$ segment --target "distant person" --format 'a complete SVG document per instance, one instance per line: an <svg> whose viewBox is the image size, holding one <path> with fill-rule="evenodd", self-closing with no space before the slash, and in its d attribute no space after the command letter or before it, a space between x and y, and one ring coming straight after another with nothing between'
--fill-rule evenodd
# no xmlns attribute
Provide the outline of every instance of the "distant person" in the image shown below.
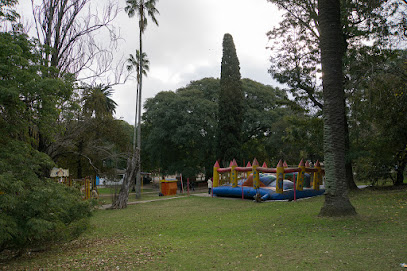
<svg viewBox="0 0 407 271"><path fill-rule="evenodd" d="M208 179L207 183L208 181L208 194L211 194L213 183L212 179Z"/></svg>

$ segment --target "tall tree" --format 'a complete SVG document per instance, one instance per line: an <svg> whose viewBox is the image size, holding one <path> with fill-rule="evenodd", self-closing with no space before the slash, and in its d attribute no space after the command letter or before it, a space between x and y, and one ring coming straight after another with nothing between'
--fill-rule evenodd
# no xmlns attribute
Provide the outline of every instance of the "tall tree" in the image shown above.
<svg viewBox="0 0 407 271"><path fill-rule="evenodd" d="M225 163L228 163L235 158L240 160L241 152L240 154L242 132L243 114L243 94L240 70L240 64L236 52L236 50L233 38L230 34L226 33L223 39L223 53L221 67L220 89L219 100L219 111L218 116L219 120L218 129L218 153L217 155L219 159Z"/></svg>
<svg viewBox="0 0 407 271"><path fill-rule="evenodd" d="M51 140L57 131L57 123L59 115L59 104L68 98L72 92L73 82L67 78L48 78L49 68L42 65L41 57L38 53L40 47L36 41L30 40L21 32L0 32L0 166L0 252L6 249L16 252L20 255L29 248L43 248L53 244L71 240L86 229L88 223L86 218L91 214L91 207L89 203L80 200L76 191L46 179L50 169L55 165L48 155L38 151L39 134ZM9 1L0 1L0 20L3 19L3 3L10 9L13 3Z"/></svg>
<svg viewBox="0 0 407 271"><path fill-rule="evenodd" d="M126 6L125 10L130 18L137 16L139 19L139 64L140 68L138 70L139 74L138 79L138 88L137 105L138 125L134 128L137 129L137 160L136 191L136 198L141 198L141 131L141 118L142 96L142 80L144 68L143 59L144 54L143 49L142 36L146 29L148 21L148 16L158 27L158 21L155 16L160 13L156 8L156 4L159 0L127 0L126 2L127 6Z"/></svg>
<svg viewBox="0 0 407 271"><path fill-rule="evenodd" d="M136 57L134 57L131 53L127 61L128 65L127 66L127 70L131 72L134 68L136 69L137 79L137 89L136 96L138 100L139 94L139 89L140 75L148 76L147 75L148 70L149 72L149 61L145 52L141 55L139 50L136 50ZM133 139L133 150L135 153L136 149L137 130L137 126L141 123L139 123L139 117L138 119L139 112L138 108L139 106L137 101L136 100L135 119L135 123ZM141 66L139 65L142 63L143 67L140 71ZM140 59L142 58L141 62L140 63Z"/></svg>
<svg viewBox="0 0 407 271"><path fill-rule="evenodd" d="M108 71L112 69L113 57L112 50L116 45L119 38L115 29L112 24L118 13L118 5L112 1L108 1L101 14L97 12L97 9L92 9L91 0L31 0L36 31L38 40L45 46L42 55L46 65L58 68L60 74L67 73L71 73L77 76L82 72L80 79L100 77ZM102 31L106 31L111 39L110 44L105 41L102 43L96 41L95 34Z"/></svg>
<svg viewBox="0 0 407 271"><path fill-rule="evenodd" d="M142 36L146 29L148 21L148 16L158 26L158 22L155 16L159 13L155 6L158 0L127 0L125 10L130 18L137 16L139 19L139 56L138 83L136 105L137 109L135 113L138 121L133 128L138 130L133 134L137 134L137 148L133 147L133 151L127 162L127 167L124 181L116 201L112 206L114 208L123 208L127 207L128 195L131 182L136 174L136 198L141 198L141 118L142 96L142 81L144 68L143 59L144 54L143 49Z"/></svg>
<svg viewBox="0 0 407 271"><path fill-rule="evenodd" d="M267 34L272 42L271 48L275 51L271 58L271 66L269 70L273 77L281 83L286 84L297 102L312 113L323 109L322 88L320 77L319 25L317 14L317 0L308 1L288 0L268 0L284 11L283 19L278 26ZM381 1L359 0L340 0L341 6L342 37L345 43L344 51L360 46L361 40L368 39L376 41L373 46L385 46L388 42L388 37L392 35L390 29L394 26L389 19L400 6L389 0ZM351 161L352 149L348 137L346 143L347 151L346 162L348 187L356 188L353 178ZM345 84L345 89L349 94L354 86L350 84ZM345 130L349 128L346 122Z"/></svg>
<svg viewBox="0 0 407 271"><path fill-rule="evenodd" d="M320 33L320 42L322 73L324 108L323 112L324 120L324 147L326 184L325 201L320 213L321 216L335 216L356 215L356 210L352 205L348 197L348 189L345 177L346 172L345 165L345 112L342 61L344 49L344 41L342 37L342 32L340 6L340 0L318 0L318 17Z"/></svg>

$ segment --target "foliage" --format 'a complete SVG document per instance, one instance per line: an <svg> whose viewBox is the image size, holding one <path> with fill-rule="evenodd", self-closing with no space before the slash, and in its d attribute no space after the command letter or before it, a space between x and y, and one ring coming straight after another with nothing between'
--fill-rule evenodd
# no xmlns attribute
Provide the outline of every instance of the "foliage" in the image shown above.
<svg viewBox="0 0 407 271"><path fill-rule="evenodd" d="M0 23L7 21L10 22L14 23L20 17L18 13L13 9L18 2L18 0L1 0L0 3ZM1 29L1 25L0 27Z"/></svg>
<svg viewBox="0 0 407 271"><path fill-rule="evenodd" d="M11 136L13 138L18 138L30 143L38 148L44 141L51 140L53 136L57 131L57 127L55 124L59 117L59 108L70 96L72 92L72 82L70 77L60 78L50 78L47 76L52 68L47 68L41 65L41 61L40 57L37 53L37 46L23 34L15 33L0 33L0 76L1 80L0 85L0 100L1 108L0 125L5 135Z"/></svg>
<svg viewBox="0 0 407 271"><path fill-rule="evenodd" d="M278 0L267 0L285 12L282 21L267 34L272 43L270 47L272 51L270 73L280 83L286 84L297 102L306 108L322 109L323 105L321 93L322 89L319 41L319 27L317 5L318 1ZM349 49L356 48L362 44L364 40L372 40L374 46L383 47L389 44L393 34L392 30L398 25L390 19L400 8L399 4L389 0L383 1L357 0L341 0L342 43L344 52Z"/></svg>
<svg viewBox="0 0 407 271"><path fill-rule="evenodd" d="M365 79L359 83L359 88L364 90L357 93L349 99L351 107L355 113L352 126L356 148L355 156L357 160L356 168L357 170L357 177L361 180L370 181L375 183L380 179L392 178L394 183L402 183L404 171L407 163L406 156L407 137L406 132L406 122L405 120L407 104L405 88L407 80L406 55L406 51L400 51L382 50L381 52L373 51L368 51L368 54L360 54L356 56L360 58L360 64L365 66L367 61L373 67L369 74L365 74ZM392 172L397 173L397 176L392 176Z"/></svg>
<svg viewBox="0 0 407 271"><path fill-rule="evenodd" d="M52 181L43 179L44 173L48 171L54 164L48 156L33 149L29 144L14 140L6 141L2 138L0 152L0 189L1 193L0 198L0 250L9 249L15 249L19 250L30 248L47 247L54 243L65 242L77 237L88 228L88 218L91 213L91 207L89 203L81 200L78 191Z"/></svg>
<svg viewBox="0 0 407 271"><path fill-rule="evenodd" d="M350 163L359 157L364 146L359 144L357 132L353 123L363 120L367 120L367 115L363 118L353 105L359 103L352 97L361 97L366 90L365 82L374 74L377 67L367 60L373 54L378 55L394 45L405 46L405 43L399 41L403 39L403 28L405 17L405 5L399 1L390 1L346 0L340 1L342 34L341 42L344 54L343 58L345 78L344 83L347 112L347 120L351 126L345 126L345 131L349 137L345 139L346 145L346 172L349 186L353 183ZM283 19L278 26L272 29L268 34L271 44L272 51L270 72L272 76L280 82L285 84L297 103L309 111L310 115L319 114L319 110L323 108L322 95L322 87L319 43L320 39L320 23L318 19L317 5L318 1L302 1L292 0L288 1L274 0L267 0L284 11ZM380 63L375 58L374 63ZM357 163L367 160L362 159ZM362 126L368 125L362 122Z"/></svg>
<svg viewBox="0 0 407 271"><path fill-rule="evenodd" d="M223 163L227 164L234 159L241 159L242 154L240 150L242 133L243 113L243 95L240 71L240 66L232 36L229 34L225 34L223 40L223 51L221 67L220 89L218 110L219 110L218 116L219 120L218 122L217 145L217 158Z"/></svg>
<svg viewBox="0 0 407 271"><path fill-rule="evenodd" d="M117 105L115 101L111 97L113 93L111 86L106 86L101 84L92 86L86 84L82 87L83 91L83 115L88 118L90 117L94 117L98 119L107 118L111 118L115 111Z"/></svg>
<svg viewBox="0 0 407 271"><path fill-rule="evenodd" d="M60 132L58 122L60 117L61 109L71 96L73 87L71 76L57 78L49 77L54 69L42 65L41 57L38 53L38 45L19 32L10 33L0 33L0 131L1 135L0 144L0 250L9 249L20 249L43 247L55 242L63 242L76 237L87 228L87 223L91 210L89 204L80 200L79 193L45 179L51 169L55 164L47 154L40 152L44 147L44 142L54 142L56 135Z"/></svg>
<svg viewBox="0 0 407 271"><path fill-rule="evenodd" d="M57 136L55 141L50 147L53 151L53 159L57 162L60 167L69 168L73 178L82 178L86 176L107 176L111 178L116 177L116 168L125 168L125 160L131 145L132 127L124 121L111 118L101 119L91 118L82 120L74 121L69 122L63 134Z"/></svg>
<svg viewBox="0 0 407 271"><path fill-rule="evenodd" d="M161 92L146 102L144 119L143 136L147 140L143 143L145 147L144 160L150 170L159 169L163 174L180 172L190 177L205 171L207 177L211 176L213 164L216 159L216 137L218 106L218 98L221 80L212 78L205 78L200 80L191 82L189 85L174 92ZM316 132L321 128L320 122L310 120L302 116L303 111L294 112L291 108L292 103L288 99L283 91L248 79L241 79L244 96L243 106L242 143L239 147L245 161L252 161L255 157L261 161L276 162L280 159L286 159L293 163L297 163L303 158L308 158L311 154L318 155L322 148L315 143L322 139L311 138L311 134L304 140L298 141L291 129ZM239 166L243 164L243 159L238 161ZM295 129L291 124L298 125Z"/></svg>
<svg viewBox="0 0 407 271"><path fill-rule="evenodd" d="M219 81L211 78L207 78L193 82L185 88L178 89L176 92L161 92L153 98L147 100L145 106L146 112L144 116L144 121L146 137L145 149L152 168L158 168L164 173L174 173L182 170L182 173L187 176L194 176L202 171L204 167L212 166L214 159L214 139L216 128L217 101L216 96L216 92L219 88Z"/></svg>

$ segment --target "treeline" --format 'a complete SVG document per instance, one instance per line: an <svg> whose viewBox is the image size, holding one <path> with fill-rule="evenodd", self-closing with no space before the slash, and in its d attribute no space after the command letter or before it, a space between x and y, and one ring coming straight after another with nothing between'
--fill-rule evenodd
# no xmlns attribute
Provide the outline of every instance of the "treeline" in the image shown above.
<svg viewBox="0 0 407 271"><path fill-rule="evenodd" d="M220 79L210 78L205 78L191 83L185 87L172 91L160 92L153 98L147 100L145 104L145 113L143 117L143 164L146 170L159 170L164 174L182 173L186 176L192 177L200 173L206 173L206 178L212 175L213 165L217 159L217 147L218 119L219 105ZM242 132L242 144L237 146L241 151L241 160L237 162L242 165L256 158L271 165L276 164L279 159L284 159L289 163L296 164L303 158L315 159L323 159L322 140L322 117L304 114L304 110L291 101L283 90L262 84L249 79L241 79L244 96L242 112L243 117Z"/></svg>

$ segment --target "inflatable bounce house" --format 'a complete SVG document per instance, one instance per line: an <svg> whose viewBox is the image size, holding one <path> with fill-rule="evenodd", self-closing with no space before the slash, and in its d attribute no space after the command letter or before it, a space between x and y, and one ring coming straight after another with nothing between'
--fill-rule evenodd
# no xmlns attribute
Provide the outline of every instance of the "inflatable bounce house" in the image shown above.
<svg viewBox="0 0 407 271"><path fill-rule="evenodd" d="M255 158L252 164L248 163L246 167L238 167L234 159L228 168L220 168L219 163L215 162L213 173L213 195L224 197L239 197L249 199L255 199L256 201L277 200L295 200L301 198L311 197L324 194L325 190L320 188L324 171L321 167L319 161L315 162L315 167L310 167L307 161L305 165L302 159L297 168L288 168L287 164L280 160L276 168L268 168L265 162L261 168ZM311 174L313 175L311 186Z"/></svg>

